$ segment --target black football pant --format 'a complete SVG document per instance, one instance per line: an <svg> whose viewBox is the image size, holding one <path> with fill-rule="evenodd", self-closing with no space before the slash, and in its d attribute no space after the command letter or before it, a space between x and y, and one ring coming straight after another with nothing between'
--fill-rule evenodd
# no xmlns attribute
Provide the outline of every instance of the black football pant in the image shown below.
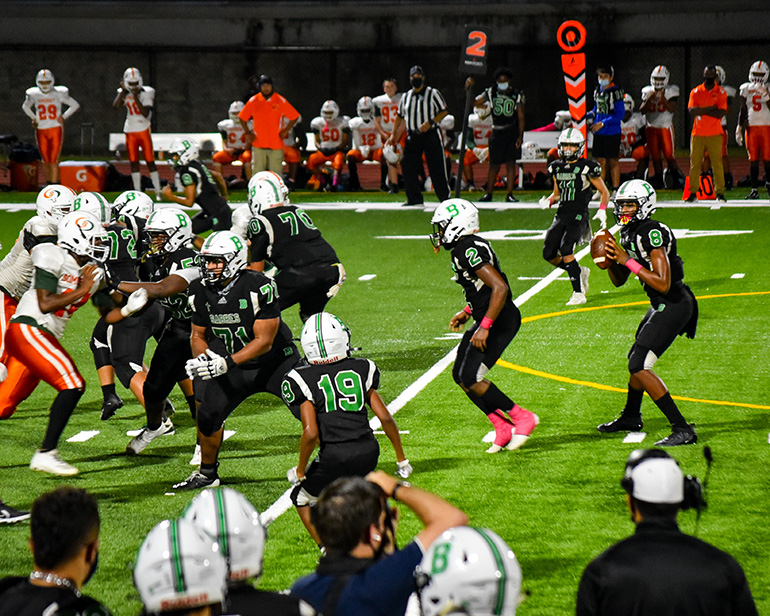
<svg viewBox="0 0 770 616"><path fill-rule="evenodd" d="M423 133L410 131L406 140L402 165L405 191L408 204L423 204L422 188L419 178L422 167L422 156L424 152L434 190L440 201L448 199L450 194L447 180L444 153L444 147L438 129L433 128Z"/></svg>

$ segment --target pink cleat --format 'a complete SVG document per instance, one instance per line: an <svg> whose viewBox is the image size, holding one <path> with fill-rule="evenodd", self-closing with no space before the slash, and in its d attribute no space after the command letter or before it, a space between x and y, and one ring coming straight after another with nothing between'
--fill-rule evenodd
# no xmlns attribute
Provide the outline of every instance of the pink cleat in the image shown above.
<svg viewBox="0 0 770 616"><path fill-rule="evenodd" d="M499 414L499 411L495 411L487 416L495 428L495 438L493 443L486 451L486 453L495 453L500 451L509 444L512 439L513 426L511 424L508 420L503 418L502 414Z"/></svg>
<svg viewBox="0 0 770 616"><path fill-rule="evenodd" d="M508 413L512 420L515 428L510 440L506 446L507 450L515 450L524 445L535 428L539 423L539 417L535 414L521 407L515 403L514 406Z"/></svg>

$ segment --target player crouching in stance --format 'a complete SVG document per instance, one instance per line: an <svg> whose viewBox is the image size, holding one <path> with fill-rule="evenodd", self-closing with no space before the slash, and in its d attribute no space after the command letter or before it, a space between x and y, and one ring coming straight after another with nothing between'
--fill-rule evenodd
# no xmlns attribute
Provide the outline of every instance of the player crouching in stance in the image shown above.
<svg viewBox="0 0 770 616"><path fill-rule="evenodd" d="M323 544L311 520L311 507L315 505L322 490L338 478L349 476L365 476L376 468L379 455L379 445L368 422L367 404L381 422L383 429L393 446L397 459L397 472L404 480L411 474L412 468L404 454L397 425L378 392L380 372L372 360L351 357L350 332L340 319L326 311L310 316L303 328L301 342L308 364L294 368L284 378L282 392L284 401L294 414L300 416L303 425L298 466L289 471L288 477L295 485L291 498L304 525L318 545ZM308 467L309 459L317 444L320 449L318 458Z"/></svg>
<svg viewBox="0 0 770 616"><path fill-rule="evenodd" d="M673 433L654 444L661 446L671 446L697 443L694 425L686 422L663 382L652 370L655 363L678 336L684 334L689 338L695 338L699 306L692 292L683 281L683 262L677 251L676 238L667 225L649 218L656 209L656 192L649 183L641 180L632 180L624 183L617 192L614 210L617 221L622 227L619 245L611 236L607 239L606 250L611 263L607 271L613 284L617 287L624 285L631 273L637 275L652 304L637 330L634 344L630 350L628 363L630 375L626 405L618 419L597 426L600 432L637 431L642 430L641 403L645 390L671 424Z"/></svg>
<svg viewBox="0 0 770 616"><path fill-rule="evenodd" d="M262 273L246 269L247 250L243 239L231 231L218 231L206 238L200 253L201 278L192 282L188 288L189 302L192 312L192 332L190 340L193 358L186 362L187 375L193 379L196 400L199 404L197 415L197 429L201 452L201 466L184 481L174 485L175 489L186 490L219 486L217 458L223 438L225 420L247 397L259 392L268 392L280 398L282 377L299 362L299 354L292 340L292 333L281 319L276 282Z"/></svg>
<svg viewBox="0 0 770 616"><path fill-rule="evenodd" d="M453 378L475 405L484 412L495 427L496 436L487 453L495 453L506 447L512 451L522 446L539 422L538 416L514 403L490 381L484 377L518 332L521 322L521 313L513 301L506 275L502 272L497 256L488 241L476 235L479 229L478 210L471 202L456 198L442 202L435 211L432 220L434 232L430 237L436 251L442 246L451 253L455 281L462 286L468 305L450 319L450 330L458 332L472 316L476 322L464 335L459 346L453 369Z"/></svg>
<svg viewBox="0 0 770 616"><path fill-rule="evenodd" d="M564 270L568 273L574 292L566 305L576 305L585 304L590 270L579 265L574 256L574 247L586 233L590 234L588 206L595 188L600 192L601 198L599 209L594 218L600 220L603 229L606 225L606 210L609 199L609 193L601 177L601 167L596 160L582 157L585 147L585 141L581 132L571 127L561 132L558 141L559 158L551 163L547 169L553 178L554 192L541 200L541 207L549 207L558 202L558 210L550 227L546 232L543 250L543 258L554 266Z"/></svg>

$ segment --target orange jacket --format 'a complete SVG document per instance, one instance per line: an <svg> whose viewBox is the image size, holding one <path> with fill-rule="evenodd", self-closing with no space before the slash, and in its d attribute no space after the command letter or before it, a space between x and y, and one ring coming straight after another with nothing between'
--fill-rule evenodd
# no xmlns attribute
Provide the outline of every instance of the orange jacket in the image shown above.
<svg viewBox="0 0 770 616"><path fill-rule="evenodd" d="M253 130L257 135L252 143L253 147L278 150L282 149L284 144L279 135L281 123L281 117L285 116L290 121L299 117L299 113L284 97L274 92L269 99L265 99L261 92L252 96L238 115L244 122L253 121Z"/></svg>
<svg viewBox="0 0 770 616"><path fill-rule="evenodd" d="M708 107L716 105L718 109L727 110L727 96L725 90L720 86L715 84L711 91L707 89L704 84L701 84L693 89L690 94L688 108L699 107ZM701 136L712 136L722 134L723 131L720 118L707 115L703 115L694 117L692 135Z"/></svg>

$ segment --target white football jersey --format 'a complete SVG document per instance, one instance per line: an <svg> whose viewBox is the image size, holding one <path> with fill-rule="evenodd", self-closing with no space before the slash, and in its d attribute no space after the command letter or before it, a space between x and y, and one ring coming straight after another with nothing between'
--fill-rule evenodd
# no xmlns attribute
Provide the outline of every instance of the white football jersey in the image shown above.
<svg viewBox="0 0 770 616"><path fill-rule="evenodd" d="M297 142L294 127L302 122L302 115L298 116L297 121L294 125L289 131L287 135L286 139L283 140L284 145L289 147L296 148L297 146ZM285 116L281 116L281 129L284 129L288 125L289 121Z"/></svg>
<svg viewBox="0 0 770 616"><path fill-rule="evenodd" d="M389 133L392 133L394 122L397 115L398 107L403 93L398 92L391 98L386 94L382 94L372 99L375 109L375 116L380 117L380 127Z"/></svg>
<svg viewBox="0 0 770 616"><path fill-rule="evenodd" d="M152 111L146 117L141 113L135 101L134 94L130 92L125 95L123 104L127 111L127 114L123 129L125 133L134 132L140 132L150 128L151 124ZM146 107L154 105L155 90L151 87L144 85L139 94L139 101Z"/></svg>
<svg viewBox="0 0 770 616"><path fill-rule="evenodd" d="M476 147L481 147L488 146L490 137L493 129L493 121L491 113L486 118L482 119L475 113L471 113L468 118L468 126L472 132L473 136L473 140Z"/></svg>
<svg viewBox="0 0 770 616"><path fill-rule="evenodd" d="M731 86L727 85L720 86L725 90L728 100L728 107L731 107L733 100L730 100L735 98L737 92L735 88ZM726 115L721 118L721 123L723 127L726 127L728 122Z"/></svg>
<svg viewBox="0 0 770 616"><path fill-rule="evenodd" d="M658 128L671 128L673 125L673 113L666 110L665 104L660 102L654 110L646 113L647 126ZM674 85L670 85L665 87L664 97L669 101L680 96L679 87ZM641 94L641 105L656 91L650 84L642 89Z"/></svg>
<svg viewBox="0 0 770 616"><path fill-rule="evenodd" d="M626 157L630 156L635 146L641 135L641 132L646 123L645 116L639 112L633 112L631 116L627 122L621 122L621 138L620 153L622 157Z"/></svg>
<svg viewBox="0 0 770 616"><path fill-rule="evenodd" d="M14 245L0 263L0 286L14 298L18 300L30 287L34 269L30 254L24 246L24 238L27 233L37 236L57 236L57 226L39 216L34 215L24 224Z"/></svg>
<svg viewBox="0 0 770 616"><path fill-rule="evenodd" d="M79 282L82 268L69 251L54 244L44 243L33 248L31 252L31 258L34 268L41 270L57 279L56 294L74 291L77 287ZM37 295L37 290L33 284L23 295L18 305L12 322L18 320L27 321L31 319L40 327L52 334L58 339L62 336L67 323L76 310L88 301L90 293L83 296L80 300L56 312L44 313L40 310Z"/></svg>
<svg viewBox="0 0 770 616"><path fill-rule="evenodd" d="M377 130L373 119L366 122L363 118L356 116L350 120L349 125L352 135L353 147L360 151L362 147L367 147L371 151L378 149L382 147L381 136Z"/></svg>
<svg viewBox="0 0 770 616"><path fill-rule="evenodd" d="M740 87L740 95L745 100L748 112L748 126L765 126L770 125L770 110L767 106L768 96L767 87L760 84L745 82Z"/></svg>
<svg viewBox="0 0 770 616"><path fill-rule="evenodd" d="M241 149L246 149L249 145L246 140L246 134L240 122L236 122L228 118L219 122L217 126L218 131L226 134L226 138L224 147L229 148Z"/></svg>
<svg viewBox="0 0 770 616"><path fill-rule="evenodd" d="M313 131L319 135L320 149L332 149L341 147L343 139L343 133L349 131L349 124L350 118L347 116L340 116L334 120L328 121L320 116L316 116L312 121L310 126Z"/></svg>
<svg viewBox="0 0 770 616"><path fill-rule="evenodd" d="M69 95L69 89L65 86L55 86L49 93L43 93L37 86L26 89L26 98L22 108L27 116L36 120L38 129L47 129L61 126L60 117L65 121L80 108L79 103ZM67 105L68 109L62 112L63 105Z"/></svg>

